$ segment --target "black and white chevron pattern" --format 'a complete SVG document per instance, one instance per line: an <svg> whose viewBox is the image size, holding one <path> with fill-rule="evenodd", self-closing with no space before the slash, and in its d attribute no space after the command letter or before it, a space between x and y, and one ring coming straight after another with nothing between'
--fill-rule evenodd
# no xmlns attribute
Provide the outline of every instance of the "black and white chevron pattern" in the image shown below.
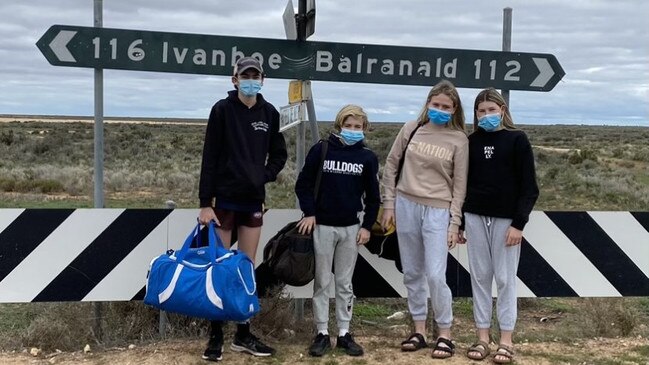
<svg viewBox="0 0 649 365"><path fill-rule="evenodd" d="M79 301L119 301L143 298L146 273L150 260L170 248L178 248L195 223L198 210L192 209L0 209L0 302ZM525 230L518 276L518 292L520 297L558 297L569 296L592 297L649 296L649 212L536 212L532 214ZM354 290L357 297L406 297L401 274L393 261L380 258L362 246L354 274ZM448 261L447 280L455 297L471 296L466 247L461 245L451 251ZM301 214L297 209L267 211L256 262L260 262L264 243L289 221L298 219ZM299 288L286 288L294 297L311 298L313 288L310 284Z"/></svg>

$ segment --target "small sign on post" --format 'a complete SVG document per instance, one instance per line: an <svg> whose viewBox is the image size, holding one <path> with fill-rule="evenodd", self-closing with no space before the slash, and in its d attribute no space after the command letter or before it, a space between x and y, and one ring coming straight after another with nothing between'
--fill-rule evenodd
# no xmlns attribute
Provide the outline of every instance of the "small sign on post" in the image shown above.
<svg viewBox="0 0 649 365"><path fill-rule="evenodd" d="M300 80L292 80L289 84L288 96L289 100L289 104L294 104L299 103L303 101L307 101L312 99L311 88L311 84L309 80L304 81Z"/></svg>
<svg viewBox="0 0 649 365"><path fill-rule="evenodd" d="M305 111L306 107L304 102L299 102L301 103L284 106L280 108L280 126L279 131L282 132L300 123L305 120Z"/></svg>

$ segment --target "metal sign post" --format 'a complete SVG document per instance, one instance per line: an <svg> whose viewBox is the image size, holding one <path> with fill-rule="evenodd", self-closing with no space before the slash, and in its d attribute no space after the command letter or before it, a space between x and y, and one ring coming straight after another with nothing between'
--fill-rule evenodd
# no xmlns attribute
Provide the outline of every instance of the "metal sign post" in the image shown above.
<svg viewBox="0 0 649 365"><path fill-rule="evenodd" d="M96 67L94 71L94 208L105 208L104 199L103 182L104 138L103 115L103 71L100 67ZM101 302L95 302L93 305L95 319L94 322L94 330L96 338L101 341L103 334L102 328L103 306ZM103 27L103 0L94 0L93 21L94 27L99 28Z"/></svg>
<svg viewBox="0 0 649 365"><path fill-rule="evenodd" d="M503 27L502 52L511 52L512 24L512 8L507 7L503 9ZM501 93L508 107L509 107L509 99L510 94L508 89L502 89Z"/></svg>

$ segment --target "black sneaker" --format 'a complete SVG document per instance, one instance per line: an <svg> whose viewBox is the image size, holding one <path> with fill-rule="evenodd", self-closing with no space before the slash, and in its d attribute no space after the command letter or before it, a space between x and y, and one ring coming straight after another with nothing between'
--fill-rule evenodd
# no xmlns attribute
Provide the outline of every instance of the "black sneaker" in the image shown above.
<svg viewBox="0 0 649 365"><path fill-rule="evenodd" d="M331 349L331 344L329 335L325 335L319 332L314 339L309 349L309 355L317 357L323 356L327 351Z"/></svg>
<svg viewBox="0 0 649 365"><path fill-rule="evenodd" d="M351 334L349 332L343 336L338 336L337 341L336 347L343 349L348 355L353 356L362 356L364 352L362 347L355 342Z"/></svg>
<svg viewBox="0 0 649 365"><path fill-rule="evenodd" d="M250 333L242 336L235 334L233 341L230 347L231 351L241 352L245 352L255 356L263 357L270 356L274 355L275 350L261 342L258 338Z"/></svg>
<svg viewBox="0 0 649 365"><path fill-rule="evenodd" d="M221 333L221 336L215 335L210 336L208 343L208 347L207 348L201 358L208 361L222 361L223 345L223 337Z"/></svg>

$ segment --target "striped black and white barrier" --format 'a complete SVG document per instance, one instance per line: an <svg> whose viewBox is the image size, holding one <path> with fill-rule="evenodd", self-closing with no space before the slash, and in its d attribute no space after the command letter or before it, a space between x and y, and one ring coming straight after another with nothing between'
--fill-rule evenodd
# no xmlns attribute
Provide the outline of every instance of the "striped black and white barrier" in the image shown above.
<svg viewBox="0 0 649 365"><path fill-rule="evenodd" d="M145 278L150 260L171 248L178 248L195 223L198 209L0 209L0 302L81 301L119 301L141 299L144 293ZM521 297L553 297L570 296L593 297L649 296L649 212L545 212L535 211L525 229L518 275L518 292ZM382 258L362 246L354 275L354 290L357 297L403 297L407 294L395 261ZM447 280L455 297L471 296L466 246L460 245L449 254ZM302 213L293 209L269 210L264 217L265 222L256 261L261 262L263 245L287 222L298 219ZM313 288L310 284L302 288L286 288L295 298L311 298Z"/></svg>

